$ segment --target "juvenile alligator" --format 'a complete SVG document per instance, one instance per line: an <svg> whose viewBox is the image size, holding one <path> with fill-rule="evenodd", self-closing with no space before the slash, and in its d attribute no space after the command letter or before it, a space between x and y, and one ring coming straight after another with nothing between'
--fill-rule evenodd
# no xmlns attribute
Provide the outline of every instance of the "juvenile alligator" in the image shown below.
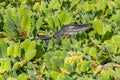
<svg viewBox="0 0 120 80"><path fill-rule="evenodd" d="M57 32L52 36L43 38L34 38L31 40L41 40L45 41L46 45L46 50L50 40L53 39L60 39L60 38L68 36L77 34L77 32L89 29L90 27L91 29L92 24L91 23L79 25L75 23L70 23L72 24L65 25L62 29Z"/></svg>

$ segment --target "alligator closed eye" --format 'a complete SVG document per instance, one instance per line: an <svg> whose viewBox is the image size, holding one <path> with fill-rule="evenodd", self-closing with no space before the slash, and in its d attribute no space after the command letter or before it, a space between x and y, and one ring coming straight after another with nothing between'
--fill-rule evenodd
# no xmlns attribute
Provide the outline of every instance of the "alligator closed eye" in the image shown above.
<svg viewBox="0 0 120 80"><path fill-rule="evenodd" d="M70 23L72 24L65 25L62 29L57 32L52 36L51 37L39 38L34 38L31 40L41 40L45 41L46 45L46 50L47 48L47 47L49 43L50 40L53 39L59 39L63 37L74 35L78 33L80 31L86 30L90 28L91 28L92 24L91 23L79 25L75 23Z"/></svg>

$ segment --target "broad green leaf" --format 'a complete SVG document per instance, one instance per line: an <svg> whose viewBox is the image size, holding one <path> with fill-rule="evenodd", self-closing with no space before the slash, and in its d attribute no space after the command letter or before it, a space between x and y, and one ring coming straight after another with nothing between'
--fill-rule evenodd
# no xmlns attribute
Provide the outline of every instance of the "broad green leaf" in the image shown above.
<svg viewBox="0 0 120 80"><path fill-rule="evenodd" d="M33 63L32 62L28 62L27 65L28 68L31 69L34 67Z"/></svg>
<svg viewBox="0 0 120 80"><path fill-rule="evenodd" d="M17 57L21 57L21 51L20 44L18 42L17 44L13 43L11 44L10 45L7 49L7 55L10 56Z"/></svg>
<svg viewBox="0 0 120 80"><path fill-rule="evenodd" d="M108 45L107 46L107 50L110 52L116 53L117 51L117 47L112 44Z"/></svg>
<svg viewBox="0 0 120 80"><path fill-rule="evenodd" d="M47 64L47 68L51 70L52 68L50 61L51 58L55 56L54 52L50 51L52 52L49 52L44 55L45 63Z"/></svg>
<svg viewBox="0 0 120 80"><path fill-rule="evenodd" d="M120 41L120 36L118 35L114 35L116 36L113 36L111 40L107 40L103 43L105 43L107 48L109 52L118 53L119 52L118 48L120 47L120 43L119 39Z"/></svg>
<svg viewBox="0 0 120 80"><path fill-rule="evenodd" d="M77 65L75 64L79 64L78 63L83 61L82 57L77 55L78 56L74 56L68 57L65 59L65 63L69 63L70 64L74 67Z"/></svg>
<svg viewBox="0 0 120 80"><path fill-rule="evenodd" d="M54 22L52 18L53 17L48 17L48 20L47 21L50 27L52 28L56 25L54 25Z"/></svg>
<svg viewBox="0 0 120 80"><path fill-rule="evenodd" d="M50 40L48 46L48 50L52 48L53 48L53 40Z"/></svg>
<svg viewBox="0 0 120 80"><path fill-rule="evenodd" d="M96 32L97 31L92 31L88 34L90 37L90 38L94 37Z"/></svg>
<svg viewBox="0 0 120 80"><path fill-rule="evenodd" d="M64 59L65 57L66 55L66 57L69 56L69 55L66 50L62 51L60 50L56 50L55 52L57 56L59 56L60 59Z"/></svg>
<svg viewBox="0 0 120 80"><path fill-rule="evenodd" d="M18 76L17 80L28 80L28 75L26 73L22 73Z"/></svg>
<svg viewBox="0 0 120 80"><path fill-rule="evenodd" d="M7 55L10 56L14 56L14 44L11 44L7 49Z"/></svg>
<svg viewBox="0 0 120 80"><path fill-rule="evenodd" d="M32 17L32 13L29 6L25 5L23 5L19 8L18 9L18 13L19 21L21 22L20 25L22 30L27 32L27 35L29 35L29 34L33 29L31 27L32 19L31 15Z"/></svg>
<svg viewBox="0 0 120 80"><path fill-rule="evenodd" d="M116 43L120 44L120 35L116 35L112 37L113 44L114 43Z"/></svg>
<svg viewBox="0 0 120 80"><path fill-rule="evenodd" d="M115 68L115 70L119 75L120 73L120 69L119 68Z"/></svg>
<svg viewBox="0 0 120 80"><path fill-rule="evenodd" d="M42 25L42 17L39 17L36 23L36 27L37 33Z"/></svg>
<svg viewBox="0 0 120 80"><path fill-rule="evenodd" d="M14 24L16 24L17 26L17 28L20 23L19 18L17 13L18 13L16 9L17 8L10 8L6 10L6 14L7 16L6 20L6 22L8 18L8 21L10 18L11 23L15 23L13 24L10 24L15 27Z"/></svg>
<svg viewBox="0 0 120 80"><path fill-rule="evenodd" d="M29 61L34 58L36 54L36 50L34 49L35 50L30 50L30 49L26 52L25 53L25 58L28 62Z"/></svg>
<svg viewBox="0 0 120 80"><path fill-rule="evenodd" d="M53 71L49 73L49 77L54 79L55 80L56 80L59 74L58 72Z"/></svg>
<svg viewBox="0 0 120 80"><path fill-rule="evenodd" d="M22 42L20 46L22 47L20 48L23 48L26 52L27 50L27 48L30 43L30 41L31 40L27 39L23 42Z"/></svg>
<svg viewBox="0 0 120 80"><path fill-rule="evenodd" d="M10 27L10 25L6 23L3 28L4 29L6 34L8 37L9 38L15 38L19 35L18 34L14 29Z"/></svg>
<svg viewBox="0 0 120 80"><path fill-rule="evenodd" d="M79 73L84 72L89 70L89 63L87 61L83 61L83 62L77 64L76 71Z"/></svg>
<svg viewBox="0 0 120 80"><path fill-rule="evenodd" d="M120 8L120 0L115 0L111 3L117 8Z"/></svg>
<svg viewBox="0 0 120 80"><path fill-rule="evenodd" d="M16 56L21 57L21 51L20 44L16 44L14 47L14 57L18 57Z"/></svg>
<svg viewBox="0 0 120 80"><path fill-rule="evenodd" d="M111 39L114 33L111 29L111 27L107 27L106 32L107 33L103 36L101 41L103 41ZM108 30L109 29L111 30Z"/></svg>
<svg viewBox="0 0 120 80"><path fill-rule="evenodd" d="M103 29L104 25L103 24L100 20L96 19L93 23L93 25L95 29L99 35L104 35L104 33Z"/></svg>
<svg viewBox="0 0 120 80"><path fill-rule="evenodd" d="M13 65L12 70L18 70L20 68L20 64L21 63L17 62Z"/></svg>
<svg viewBox="0 0 120 80"><path fill-rule="evenodd" d="M73 71L74 71L74 70L73 66L68 63L64 63L63 69L64 68L68 71L64 73L69 74Z"/></svg>
<svg viewBox="0 0 120 80"><path fill-rule="evenodd" d="M117 10L115 15L114 13L111 18L111 20L113 20L118 23L116 24L119 24L120 20L119 21L120 16L120 10Z"/></svg>
<svg viewBox="0 0 120 80"><path fill-rule="evenodd" d="M36 53L36 48L35 50L36 44L35 40L34 42L33 40L32 43L31 41L27 47L27 51L25 53L25 59L28 61L35 57Z"/></svg>
<svg viewBox="0 0 120 80"><path fill-rule="evenodd" d="M59 30L58 29L58 28L60 24L59 25L59 20L57 16L49 16L47 21L50 27L50 28L55 29Z"/></svg>
<svg viewBox="0 0 120 80"><path fill-rule="evenodd" d="M39 10L41 11L46 9L46 5L45 1L41 1L41 6L40 4Z"/></svg>
<svg viewBox="0 0 120 80"><path fill-rule="evenodd" d="M99 76L98 75L97 80L109 80L110 78L110 73L107 71L102 71L101 75L100 73Z"/></svg>
<svg viewBox="0 0 120 80"><path fill-rule="evenodd" d="M73 79L69 76L62 73L60 74L59 74L56 80L71 80Z"/></svg>
<svg viewBox="0 0 120 80"><path fill-rule="evenodd" d="M84 3L83 8L83 9L85 12L90 11L90 3L89 5L88 1Z"/></svg>
<svg viewBox="0 0 120 80"><path fill-rule="evenodd" d="M56 26L57 28L59 25L59 20L57 16L52 16L52 20L54 21L54 25L53 28L54 26L56 30Z"/></svg>
<svg viewBox="0 0 120 80"><path fill-rule="evenodd" d="M113 59L118 63L120 63L120 56L117 56Z"/></svg>
<svg viewBox="0 0 120 80"><path fill-rule="evenodd" d="M106 7L106 0L98 0L97 4L96 5L98 11L103 10L104 11Z"/></svg>
<svg viewBox="0 0 120 80"><path fill-rule="evenodd" d="M36 45L36 56L34 57L38 58L42 57L44 53L44 47L40 45Z"/></svg>
<svg viewBox="0 0 120 80"><path fill-rule="evenodd" d="M62 44L64 49L68 50L72 48L71 47L70 39L65 38L65 39L62 40Z"/></svg>
<svg viewBox="0 0 120 80"><path fill-rule="evenodd" d="M115 80L119 80L120 78L119 74L117 72L110 68L111 69L108 69L109 74L115 78L117 79Z"/></svg>
<svg viewBox="0 0 120 80"><path fill-rule="evenodd" d="M43 10L46 16L47 17L51 16L53 12L49 7L47 8L46 8Z"/></svg>
<svg viewBox="0 0 120 80"><path fill-rule="evenodd" d="M59 19L62 25L65 25L71 23L73 20L73 15L70 13L66 11L62 11L59 15Z"/></svg>
<svg viewBox="0 0 120 80"><path fill-rule="evenodd" d="M89 53L89 47L85 46L87 47L84 47L83 51L86 53Z"/></svg>
<svg viewBox="0 0 120 80"><path fill-rule="evenodd" d="M81 69L80 67L81 72L84 72L88 70L89 68L89 63L87 61L83 61L82 63L81 61Z"/></svg>
<svg viewBox="0 0 120 80"><path fill-rule="evenodd" d="M21 0L21 3L24 4L28 1L26 0Z"/></svg>
<svg viewBox="0 0 120 80"><path fill-rule="evenodd" d="M9 18L15 22L16 18L17 18L16 15L16 9L15 8L11 8L10 7L9 12L11 16L7 19L9 19Z"/></svg>
<svg viewBox="0 0 120 80"><path fill-rule="evenodd" d="M12 77L8 77L7 80L16 80L16 79ZM3 80L2 78L1 80Z"/></svg>
<svg viewBox="0 0 120 80"><path fill-rule="evenodd" d="M83 21L83 23L89 23L90 21L90 16L86 14L82 15L81 14Z"/></svg>
<svg viewBox="0 0 120 80"><path fill-rule="evenodd" d="M18 33L17 32L15 29L15 27L12 20L10 19L12 18L9 18L5 20L5 23L3 28L6 34L9 38L14 38L18 37Z"/></svg>
<svg viewBox="0 0 120 80"><path fill-rule="evenodd" d="M5 10L5 12L8 20L9 18L12 19L12 16L15 16L15 8L9 8Z"/></svg>
<svg viewBox="0 0 120 80"><path fill-rule="evenodd" d="M36 46L36 41L32 41L32 42L28 39L27 39L23 42L22 42L20 46L21 46L21 49L22 47L25 51L24 55L25 53L25 59L28 61L34 58L36 54L36 48L35 50Z"/></svg>
<svg viewBox="0 0 120 80"><path fill-rule="evenodd" d="M3 39L0 39L0 57L6 57L7 55L7 43L4 42Z"/></svg>
<svg viewBox="0 0 120 80"><path fill-rule="evenodd" d="M70 1L72 2L70 7L71 9L75 7L77 5L79 5L77 4L81 1L79 0L74 0Z"/></svg>
<svg viewBox="0 0 120 80"><path fill-rule="evenodd" d="M91 49L90 47L89 54L89 55L94 57L94 59L97 55L97 51L96 48L92 47Z"/></svg>
<svg viewBox="0 0 120 80"><path fill-rule="evenodd" d="M6 71L9 72L7 71L11 70L11 63L9 59L7 58L1 58L0 61L1 65L0 66L0 73L2 73Z"/></svg>
<svg viewBox="0 0 120 80"><path fill-rule="evenodd" d="M9 38L14 38L18 37L18 31L17 33L15 24L17 24L18 26L19 20L16 14L16 9L14 8L9 8L5 10L6 17L4 17L4 23L5 23L3 28L6 34Z"/></svg>
<svg viewBox="0 0 120 80"><path fill-rule="evenodd" d="M61 67L63 62L62 61L58 56L54 56L56 57L52 57L50 60L51 66L53 70L57 71L61 70L59 68Z"/></svg>
<svg viewBox="0 0 120 80"><path fill-rule="evenodd" d="M57 0L51 0L49 6L51 9L60 9L61 5Z"/></svg>
<svg viewBox="0 0 120 80"><path fill-rule="evenodd" d="M21 5L18 9L18 16L21 22L23 18L23 16L25 16L26 15L30 17L31 15L32 17L32 12L29 6L25 4L23 5ZM29 22L29 21L28 20L28 22Z"/></svg>
<svg viewBox="0 0 120 80"><path fill-rule="evenodd" d="M31 50L36 48L36 41L31 41L33 42L30 42L28 46L26 47L28 47L27 50Z"/></svg>
<svg viewBox="0 0 120 80"><path fill-rule="evenodd" d="M24 30L28 33L26 34L29 34L31 30L31 22L32 20L30 16L26 15L24 15L22 20L21 25L22 30Z"/></svg>

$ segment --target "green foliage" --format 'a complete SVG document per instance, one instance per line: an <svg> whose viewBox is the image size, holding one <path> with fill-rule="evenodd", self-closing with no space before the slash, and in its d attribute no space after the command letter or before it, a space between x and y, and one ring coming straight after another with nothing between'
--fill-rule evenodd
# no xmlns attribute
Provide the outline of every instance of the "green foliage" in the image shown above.
<svg viewBox="0 0 120 80"><path fill-rule="evenodd" d="M10 45L7 49L7 54L8 56L21 57L21 49L19 44L17 44L19 43L15 44L14 43Z"/></svg>
<svg viewBox="0 0 120 80"><path fill-rule="evenodd" d="M33 80L120 80L120 41L120 0L86 0L88 1L82 0L1 0L0 3L0 80L28 80L26 79ZM59 40L53 39L49 42L48 49L45 53L45 42L41 40L36 41L36 40L30 41L31 37L46 37L46 35L51 36L67 24L72 22L76 22L78 24L92 23L92 28L87 31L84 31L73 36L60 39Z"/></svg>
<svg viewBox="0 0 120 80"><path fill-rule="evenodd" d="M1 39L0 42L0 57L6 57L7 56L6 52L7 54L7 45L3 39Z"/></svg>
<svg viewBox="0 0 120 80"><path fill-rule="evenodd" d="M27 80L28 79L28 75L24 73L22 73L18 76L17 80Z"/></svg>
<svg viewBox="0 0 120 80"><path fill-rule="evenodd" d="M24 52L25 56L25 60L28 61L29 61L35 57L36 53L36 48L35 50L36 44L35 40L34 42L33 40L31 43L29 39L27 39L22 43L21 44L21 48L24 49L25 54Z"/></svg>
<svg viewBox="0 0 120 80"><path fill-rule="evenodd" d="M89 63L85 61L82 62L77 64L76 71L76 72L80 73L83 72L88 71L89 67Z"/></svg>
<svg viewBox="0 0 120 80"><path fill-rule="evenodd" d="M5 73L3 72L7 71L11 70L11 63L9 59L7 58L3 58L5 59L1 59L0 62L1 66L0 64L0 73Z"/></svg>

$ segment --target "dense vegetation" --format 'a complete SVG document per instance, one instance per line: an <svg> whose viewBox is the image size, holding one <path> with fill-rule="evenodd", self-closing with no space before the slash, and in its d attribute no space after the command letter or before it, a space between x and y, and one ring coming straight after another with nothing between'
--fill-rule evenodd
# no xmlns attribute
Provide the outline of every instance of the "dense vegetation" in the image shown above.
<svg viewBox="0 0 120 80"><path fill-rule="evenodd" d="M120 0L0 0L0 80L56 80L120 80ZM41 40L36 41L36 40L31 41L30 39L33 37L44 37L52 35L63 27L67 24L72 22L76 22L78 24L92 23L93 24L92 28L87 31L80 32L77 35L61 39L60 40L52 39L49 44L47 52L45 52L45 42Z"/></svg>

